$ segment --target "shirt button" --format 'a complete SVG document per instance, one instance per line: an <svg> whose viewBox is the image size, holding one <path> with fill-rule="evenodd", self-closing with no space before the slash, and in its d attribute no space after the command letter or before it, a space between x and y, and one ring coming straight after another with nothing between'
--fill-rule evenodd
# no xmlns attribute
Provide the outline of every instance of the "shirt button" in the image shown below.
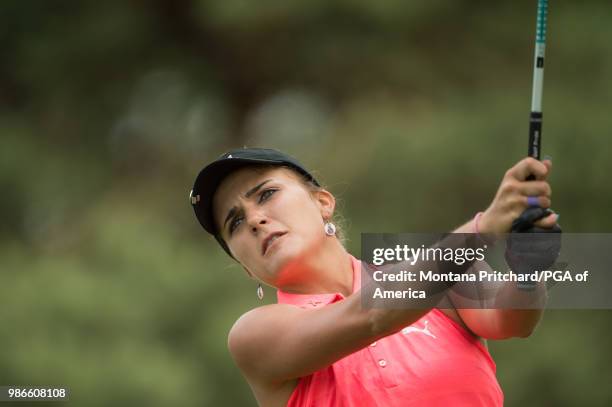
<svg viewBox="0 0 612 407"><path fill-rule="evenodd" d="M386 360L382 359L381 358L378 362L379 366L384 367L385 367L387 363Z"/></svg>
<svg viewBox="0 0 612 407"><path fill-rule="evenodd" d="M371 347L375 347L377 344L376 340L375 342L371 343L370 345Z"/></svg>

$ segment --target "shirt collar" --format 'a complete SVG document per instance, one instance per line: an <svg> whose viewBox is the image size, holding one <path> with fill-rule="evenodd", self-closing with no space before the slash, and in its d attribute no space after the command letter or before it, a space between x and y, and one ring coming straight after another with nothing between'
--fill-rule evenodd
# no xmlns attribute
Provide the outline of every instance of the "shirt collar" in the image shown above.
<svg viewBox="0 0 612 407"><path fill-rule="evenodd" d="M313 308L343 300L346 297L340 293L305 294L297 294L284 292L280 290L277 290L277 295L278 303L289 304L295 305L304 308ZM361 262L349 253L353 275L353 279L352 294L361 288Z"/></svg>

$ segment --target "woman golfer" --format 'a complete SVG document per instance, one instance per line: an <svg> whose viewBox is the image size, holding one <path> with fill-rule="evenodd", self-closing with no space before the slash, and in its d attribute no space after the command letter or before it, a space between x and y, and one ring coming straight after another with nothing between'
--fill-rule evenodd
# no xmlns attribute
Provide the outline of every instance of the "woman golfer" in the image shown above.
<svg viewBox="0 0 612 407"><path fill-rule="evenodd" d="M190 198L200 223L243 268L251 278L277 289L278 303L255 308L238 319L229 333L228 344L231 353L261 406L369 407L374 406L498 406L503 405L503 394L495 377L495 365L482 340L530 336L541 316L541 310L481 309L362 309L360 295L360 263L343 246L334 223L335 198L298 161L276 150L245 148L228 152L204 168L197 177ZM546 180L551 168L551 162L526 158L507 171L490 206L455 232L498 235L509 231L513 220L535 202L545 209L550 206L551 189ZM557 215L551 214L535 224L548 229L556 224ZM536 180L525 181L531 173ZM262 297L260 285L257 294Z"/></svg>

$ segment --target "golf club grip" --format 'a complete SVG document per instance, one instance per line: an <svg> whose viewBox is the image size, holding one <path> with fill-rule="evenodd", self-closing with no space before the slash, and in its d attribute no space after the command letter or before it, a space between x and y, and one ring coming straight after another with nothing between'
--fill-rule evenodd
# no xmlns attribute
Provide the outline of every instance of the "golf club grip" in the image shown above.
<svg viewBox="0 0 612 407"><path fill-rule="evenodd" d="M542 133L542 122L543 116L541 112L531 112L530 116L529 125L529 137L528 156L540 160L541 141Z"/></svg>
<svg viewBox="0 0 612 407"><path fill-rule="evenodd" d="M529 129L529 135L528 156L534 158L538 160L540 159L541 139L542 133L542 119L543 117L541 112L530 112ZM534 180L535 176L531 175L527 177L527 180Z"/></svg>

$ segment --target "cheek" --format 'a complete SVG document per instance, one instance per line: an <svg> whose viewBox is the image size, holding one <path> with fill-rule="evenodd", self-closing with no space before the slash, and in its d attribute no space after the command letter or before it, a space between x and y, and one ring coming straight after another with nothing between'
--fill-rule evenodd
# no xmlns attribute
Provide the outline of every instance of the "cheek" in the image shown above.
<svg viewBox="0 0 612 407"><path fill-rule="evenodd" d="M246 226L246 224L242 224L240 228L236 231L234 236L231 240L230 248L236 259L242 264L249 266L251 266L252 261L260 255L260 248L258 240L250 231Z"/></svg>
<svg viewBox="0 0 612 407"><path fill-rule="evenodd" d="M238 236L234 238L230 248L235 257L240 263L245 264L249 263L249 259L252 255L250 253L252 250L249 249L249 243L244 236Z"/></svg>
<svg viewBox="0 0 612 407"><path fill-rule="evenodd" d="M322 217L317 206L310 199L308 195L304 196L298 197L292 199L288 202L280 202L279 199L278 210L283 213L283 218L289 227L298 231L307 236L316 236L322 229Z"/></svg>

